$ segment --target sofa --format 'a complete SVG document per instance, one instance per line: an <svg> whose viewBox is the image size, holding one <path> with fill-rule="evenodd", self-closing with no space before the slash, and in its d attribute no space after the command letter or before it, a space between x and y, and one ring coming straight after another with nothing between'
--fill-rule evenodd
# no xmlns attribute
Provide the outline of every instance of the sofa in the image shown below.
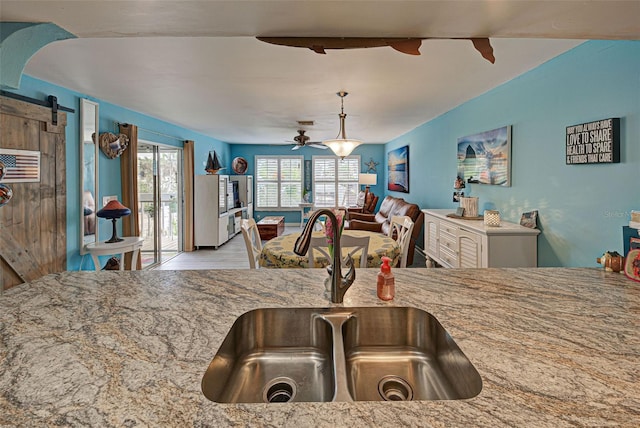
<svg viewBox="0 0 640 428"><path fill-rule="evenodd" d="M393 216L408 216L413 220L414 226L409 247L407 259L407 266L410 266L413 262L416 241L420 235L424 220L424 215L418 205L410 203L401 198L397 198L392 196L386 196L382 202L377 213L373 214L353 213L349 213L349 219L344 229L355 230L363 230L372 231L385 234L389 234L390 225L390 221Z"/></svg>

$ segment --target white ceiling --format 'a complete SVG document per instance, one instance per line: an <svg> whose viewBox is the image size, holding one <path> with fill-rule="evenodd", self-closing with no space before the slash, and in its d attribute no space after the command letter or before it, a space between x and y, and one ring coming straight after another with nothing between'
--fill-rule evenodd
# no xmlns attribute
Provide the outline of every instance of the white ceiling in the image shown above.
<svg viewBox="0 0 640 428"><path fill-rule="evenodd" d="M282 144L296 136L297 120L315 120L315 126L305 127L312 140L333 138L338 134L340 99L334 94L342 89L351 93L345 100L346 134L369 143L383 143L535 67L589 39L640 39L640 1L496 1L484 0L462 1L241 1L21 1L2 0L0 21L53 22L80 38L51 43L34 55L24 70L29 75L202 133L227 142ZM494 49L495 65L483 59L468 40L424 40L420 56L405 55L388 47L353 50L333 50L322 56L306 49L270 45L256 40L254 36L393 37L490 37Z"/></svg>

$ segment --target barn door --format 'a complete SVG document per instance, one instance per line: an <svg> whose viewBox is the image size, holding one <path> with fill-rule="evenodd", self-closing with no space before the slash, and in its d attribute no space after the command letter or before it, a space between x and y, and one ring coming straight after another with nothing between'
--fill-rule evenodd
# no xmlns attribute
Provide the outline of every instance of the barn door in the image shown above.
<svg viewBox="0 0 640 428"><path fill-rule="evenodd" d="M52 125L52 109L5 97L0 97L0 149L25 150L40 152L40 182L25 182L4 183L13 190L13 196L9 203L0 208L0 290L9 288L15 285L33 280L47 274L66 270L66 221L65 128L67 120L65 113L57 112L57 125Z"/></svg>

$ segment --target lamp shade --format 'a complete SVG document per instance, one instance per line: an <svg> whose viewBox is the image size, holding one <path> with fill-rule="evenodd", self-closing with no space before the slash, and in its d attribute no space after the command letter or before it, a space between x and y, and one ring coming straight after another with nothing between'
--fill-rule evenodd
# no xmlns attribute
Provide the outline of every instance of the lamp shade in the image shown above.
<svg viewBox="0 0 640 428"><path fill-rule="evenodd" d="M123 205L117 200L113 200L108 202L105 206L96 213L97 216L101 218L112 219L112 237L108 240L104 242L111 243L121 242L125 239L117 237L116 224L116 220L121 217L126 216L131 214L131 210Z"/></svg>
<svg viewBox="0 0 640 428"><path fill-rule="evenodd" d="M349 139L332 139L323 141L323 144L327 146L338 156L342 159L350 155L353 150L362 143L361 141Z"/></svg>
<svg viewBox="0 0 640 428"><path fill-rule="evenodd" d="M359 184L368 186L373 185L375 186L377 183L377 174L363 173L364 174L359 174Z"/></svg>
<svg viewBox="0 0 640 428"><path fill-rule="evenodd" d="M129 215L131 214L131 210L123 205L117 200L113 200L108 202L105 206L96 213L97 216L101 218L114 219Z"/></svg>

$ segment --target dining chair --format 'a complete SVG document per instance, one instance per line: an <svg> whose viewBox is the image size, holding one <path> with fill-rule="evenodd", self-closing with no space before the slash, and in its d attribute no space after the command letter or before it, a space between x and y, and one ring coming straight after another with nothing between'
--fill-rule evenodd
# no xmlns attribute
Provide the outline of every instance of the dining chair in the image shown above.
<svg viewBox="0 0 640 428"><path fill-rule="evenodd" d="M257 269L259 266L258 262L262 249L262 244L257 225L254 219L250 218L241 220L241 230L245 243L249 260L250 269Z"/></svg>
<svg viewBox="0 0 640 428"><path fill-rule="evenodd" d="M408 252L412 233L414 227L414 223L409 216L393 216L391 220L388 236L397 241L401 251L401 257L399 263L399 268L406 268Z"/></svg>
<svg viewBox="0 0 640 428"><path fill-rule="evenodd" d="M360 253L359 262L355 264L355 267L367 267L369 240L369 236L360 237L342 234L340 243L341 249L349 248L348 254L354 259L354 255ZM322 236L320 237L316 236L311 238L308 253L308 267L311 268L315 267L315 263L316 257L315 252L331 262L332 258L329 253L326 237ZM346 255L342 260L342 265L345 266L346 262ZM361 264L364 259L364 266Z"/></svg>
<svg viewBox="0 0 640 428"><path fill-rule="evenodd" d="M368 252L370 236L361 237L357 237L346 234L341 235L341 248L349 248L348 254L353 258L356 253L360 252L359 264L358 262L355 267L361 267L366 268L368 263ZM347 258L343 258L343 265L346 259Z"/></svg>

